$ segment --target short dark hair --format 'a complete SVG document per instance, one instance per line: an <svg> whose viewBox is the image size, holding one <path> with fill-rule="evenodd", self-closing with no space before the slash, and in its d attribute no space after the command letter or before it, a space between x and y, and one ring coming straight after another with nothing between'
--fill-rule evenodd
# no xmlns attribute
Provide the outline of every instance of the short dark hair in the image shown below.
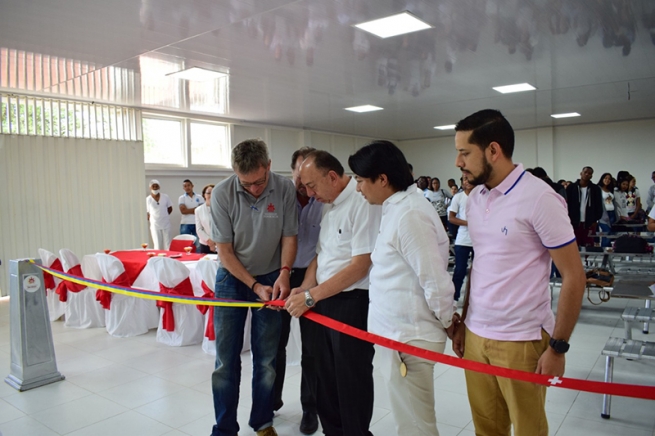
<svg viewBox="0 0 655 436"><path fill-rule="evenodd" d="M535 167L533 170L532 174L536 177L543 179L548 177L547 173L544 168L540 167Z"/></svg>
<svg viewBox="0 0 655 436"><path fill-rule="evenodd" d="M316 150L315 148L307 146L304 146L297 150L292 154L291 161L291 169L294 170L298 157L302 156L304 160L310 153Z"/></svg>
<svg viewBox="0 0 655 436"><path fill-rule="evenodd" d="M455 131L471 131L468 143L478 145L483 151L489 146L491 142L497 142L500 146L504 154L507 158L511 158L513 154L515 137L513 129L500 111L492 109L486 109L477 112L461 120L456 124Z"/></svg>
<svg viewBox="0 0 655 436"><path fill-rule="evenodd" d="M267 145L262 139L248 139L239 143L233 148L231 160L233 169L238 172L245 174L249 174L258 170L262 167L266 168L270 161Z"/></svg>
<svg viewBox="0 0 655 436"><path fill-rule="evenodd" d="M582 169L583 172L586 169L592 170L591 171L593 174L594 170L592 167L588 166L584 166Z"/></svg>
<svg viewBox="0 0 655 436"><path fill-rule="evenodd" d="M314 166L319 170L323 171L323 175L325 175L330 171L334 171L339 177L343 177L345 172L343 166L338 159L328 152L323 150L316 150L309 153L304 159L310 159L314 162Z"/></svg>
<svg viewBox="0 0 655 436"><path fill-rule="evenodd" d="M190 181L192 180L186 179L183 181L183 183L187 183L194 184Z"/></svg>
<svg viewBox="0 0 655 436"><path fill-rule="evenodd" d="M357 176L369 179L375 179L384 173L387 177L390 185L395 191L403 191L413 184L413 179L406 160L401 150L390 141L382 140L376 140L361 148L354 154L349 157L348 162L350 168Z"/></svg>
<svg viewBox="0 0 655 436"><path fill-rule="evenodd" d="M409 163L408 164L408 165L410 172L413 172L413 165ZM655 174L655 171L654 172Z"/></svg>

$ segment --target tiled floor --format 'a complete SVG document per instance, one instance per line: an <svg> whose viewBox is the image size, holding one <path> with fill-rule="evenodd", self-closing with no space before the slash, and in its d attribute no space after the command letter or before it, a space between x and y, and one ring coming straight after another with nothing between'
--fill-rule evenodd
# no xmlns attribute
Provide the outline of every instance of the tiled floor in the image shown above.
<svg viewBox="0 0 655 436"><path fill-rule="evenodd" d="M62 322L54 322L52 328L59 369L66 377L65 381L21 393L0 382L0 432L2 436L101 435L143 436L209 435L214 419L209 383L214 360L202 352L199 346L176 348L155 344L155 332L129 339L111 338L102 329L80 330L64 328ZM604 421L600 416L602 396L551 387L546 398L551 436L601 436L605 435L650 436L655 434L655 401L613 397L612 418ZM625 305L638 305L637 301L614 299L599 306L593 306L586 301L567 356L567 376L602 381L604 372L604 359L600 354L608 336L623 336L623 325L619 317ZM463 374L459 369L438 365L435 370L436 402L439 429L442 436L474 435ZM291 365L287 370L283 407L274 420L279 435L299 435L298 425L301 417L299 400L300 368ZM615 382L655 385L655 362L615 360ZM376 371L375 407L371 431L377 436L396 435L384 384ZM10 364L9 309L8 299L0 300L0 366L8 373ZM254 434L247 426L250 402L250 357L245 353L239 414L242 436ZM635 338L650 338L633 329Z"/></svg>

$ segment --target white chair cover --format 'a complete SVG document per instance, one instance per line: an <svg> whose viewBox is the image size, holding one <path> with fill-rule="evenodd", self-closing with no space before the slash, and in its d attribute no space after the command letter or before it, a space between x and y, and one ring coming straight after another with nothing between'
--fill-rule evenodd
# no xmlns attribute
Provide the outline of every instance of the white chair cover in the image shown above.
<svg viewBox="0 0 655 436"><path fill-rule="evenodd" d="M128 296L116 293L112 293L112 297L110 309L105 311L106 329L109 334L116 337L129 337L144 334L148 332L149 328L156 328L159 321L159 309L157 308L155 300L141 299ZM106 254L98 253L95 256L103 278L108 283L112 283L121 275L125 272L125 268L120 260L114 256Z"/></svg>
<svg viewBox="0 0 655 436"><path fill-rule="evenodd" d="M53 277L55 284L55 289L51 289L47 290L46 297L48 308L50 321L55 321L62 317L65 313L66 307L66 303L59 301L59 295L55 293L56 286L62 281L59 278ZM55 254L43 249L38 249L39 258L40 258L43 266L49 267L54 263L57 258Z"/></svg>
<svg viewBox="0 0 655 436"><path fill-rule="evenodd" d="M214 289L217 270L220 264L217 262L208 259L199 261L196 265L195 269L191 271L190 277L194 288L194 295L199 296L205 295L201 283L204 282L210 289ZM244 338L242 352L250 350L251 322L251 311L248 311L244 331ZM205 353L216 356L215 341L210 341L207 337L203 335L203 339L202 348ZM209 319L209 310L205 315L205 329Z"/></svg>
<svg viewBox="0 0 655 436"><path fill-rule="evenodd" d="M77 293L72 292L68 292L65 316L65 326L75 328L92 328L105 327L105 316L104 311L95 298L96 289L88 287ZM102 278L95 256L85 256L81 265L83 276L87 278L100 281ZM76 255L71 251L67 249L61 249L59 253L63 268L66 271L80 263Z"/></svg>
<svg viewBox="0 0 655 436"><path fill-rule="evenodd" d="M181 304L177 304L173 303L172 307L175 320L175 327L173 332L166 331L163 327L163 321L164 311L160 310L160 315L159 324L157 332L156 341L170 346L183 346L197 344L202 342L204 330L204 317L198 310L195 305ZM155 273L158 281L166 287L173 288L189 277L189 270L183 263L173 259L162 257L154 257L148 260L148 267L151 267Z"/></svg>
<svg viewBox="0 0 655 436"><path fill-rule="evenodd" d="M186 234L181 234L183 235L178 235L173 238L173 240L191 240L195 241L196 237L192 235Z"/></svg>

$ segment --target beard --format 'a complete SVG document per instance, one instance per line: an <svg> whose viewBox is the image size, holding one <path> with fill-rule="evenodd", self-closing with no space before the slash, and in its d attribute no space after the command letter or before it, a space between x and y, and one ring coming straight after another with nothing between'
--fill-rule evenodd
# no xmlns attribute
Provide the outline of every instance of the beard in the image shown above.
<svg viewBox="0 0 655 436"><path fill-rule="evenodd" d="M489 163L485 156L483 156L482 166L483 166L482 172L478 175L474 177L472 173L468 172L470 179L468 176L467 179L471 185L476 186L484 184L488 181L491 176L493 169Z"/></svg>

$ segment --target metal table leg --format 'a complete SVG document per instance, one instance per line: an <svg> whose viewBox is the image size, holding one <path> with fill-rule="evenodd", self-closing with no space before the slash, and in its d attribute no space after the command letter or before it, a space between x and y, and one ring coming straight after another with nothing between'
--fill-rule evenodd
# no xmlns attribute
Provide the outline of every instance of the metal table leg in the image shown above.
<svg viewBox="0 0 655 436"><path fill-rule="evenodd" d="M649 324L648 322L644 322L643 328L643 332L644 334L648 334L649 332ZM650 309L651 307L651 301L652 300L648 299L645 302L645 307L646 309Z"/></svg>
<svg viewBox="0 0 655 436"><path fill-rule="evenodd" d="M631 328L631 322L633 321L628 320L624 320L625 338L625 339L629 340L632 339Z"/></svg>
<svg viewBox="0 0 655 436"><path fill-rule="evenodd" d="M613 364L614 356L606 356L605 375L605 382L612 382L613 378ZM610 417L611 399L611 395L605 394L603 396L603 403L602 408L601 417L605 419L609 419Z"/></svg>

